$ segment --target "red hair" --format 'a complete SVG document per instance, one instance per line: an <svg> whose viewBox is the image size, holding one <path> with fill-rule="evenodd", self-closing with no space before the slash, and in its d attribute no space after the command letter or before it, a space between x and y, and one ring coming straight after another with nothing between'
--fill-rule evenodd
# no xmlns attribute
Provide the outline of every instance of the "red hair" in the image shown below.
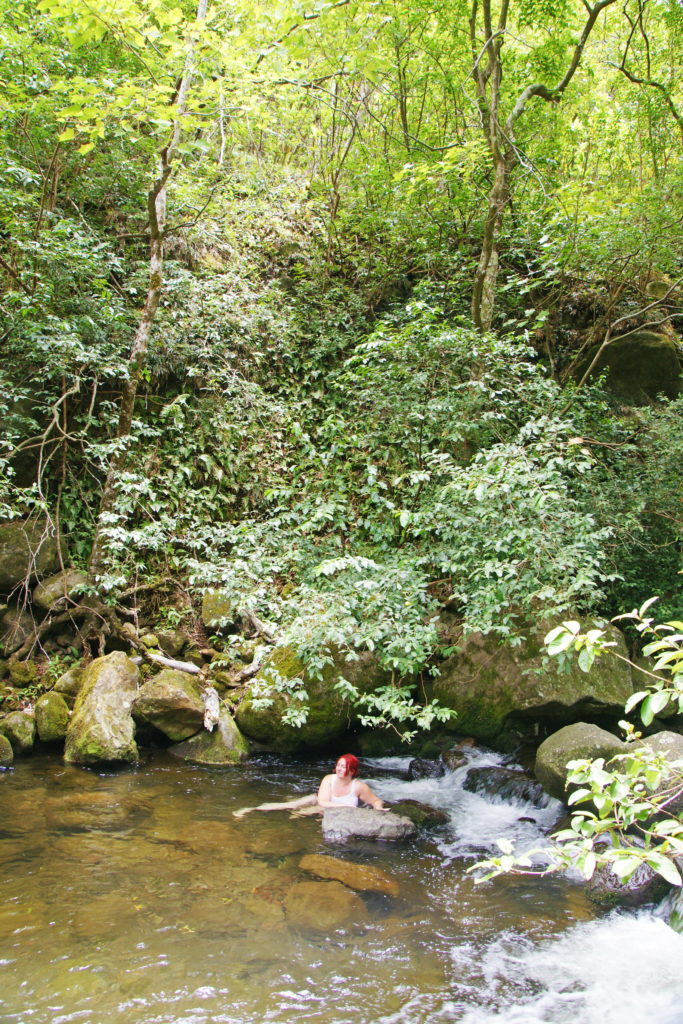
<svg viewBox="0 0 683 1024"><path fill-rule="evenodd" d="M336 766L342 760L345 762L346 774L351 776L352 778L358 776L359 766L359 762L358 758L351 754L340 755L336 762Z"/></svg>

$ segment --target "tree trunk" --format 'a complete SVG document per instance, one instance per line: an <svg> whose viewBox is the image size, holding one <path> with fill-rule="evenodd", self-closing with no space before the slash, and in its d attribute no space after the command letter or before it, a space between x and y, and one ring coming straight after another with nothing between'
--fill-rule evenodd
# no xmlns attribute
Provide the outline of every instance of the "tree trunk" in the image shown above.
<svg viewBox="0 0 683 1024"><path fill-rule="evenodd" d="M128 456L127 441L130 436L138 387L145 366L151 331L163 289L163 275L167 186L172 170L172 164L181 136L182 122L187 106L187 99L193 76L196 44L195 36L189 31L186 44L184 70L175 97L175 113L170 142L160 151L160 171L148 194L147 203L150 228L150 271L148 291L144 307L134 338L129 359L129 374L122 390L119 418L116 438L119 443L110 461L100 503L98 518L89 564L89 576L94 583L103 575L106 540L106 530L115 502L117 481ZM198 0L196 23L201 24L206 20L207 0Z"/></svg>

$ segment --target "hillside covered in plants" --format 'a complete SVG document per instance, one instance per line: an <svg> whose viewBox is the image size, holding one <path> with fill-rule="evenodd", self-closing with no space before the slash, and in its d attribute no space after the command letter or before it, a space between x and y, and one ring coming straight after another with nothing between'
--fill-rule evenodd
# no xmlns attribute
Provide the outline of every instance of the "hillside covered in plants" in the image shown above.
<svg viewBox="0 0 683 1024"><path fill-rule="evenodd" d="M0 132L0 579L3 712L31 702L75 664L117 650L194 665L256 741L283 749L329 742L323 717L340 703L332 734L346 724L457 728L439 675L468 643L493 644L509 661L562 618L610 618L657 594L661 618L683 618L681 537L683 253L683 9L677 0L485 0L246 3L241 0L97 0L2 0ZM454 705L464 730L477 733L477 717ZM504 726L504 711L477 735L494 738ZM285 739L258 711L285 716Z"/></svg>

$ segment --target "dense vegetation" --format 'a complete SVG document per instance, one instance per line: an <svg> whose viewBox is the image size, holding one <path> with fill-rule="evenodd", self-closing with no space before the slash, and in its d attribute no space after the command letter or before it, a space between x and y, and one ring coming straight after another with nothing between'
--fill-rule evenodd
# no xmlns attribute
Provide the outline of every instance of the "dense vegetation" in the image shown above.
<svg viewBox="0 0 683 1024"><path fill-rule="evenodd" d="M201 593L217 587L264 638L288 638L313 667L333 648L375 650L398 683L433 665L440 646L434 616L445 606L469 629L515 640L533 620L566 612L612 615L657 592L664 616L683 617L680 589L682 419L676 395L631 402L586 375L596 350L644 328L677 345L682 312L683 132L683 9L677 1L465 0L262 4L228 0L177 5L174 1L3 0L0 211L0 407L3 423L1 518L47 517L104 603L78 641L96 649L109 607L196 632Z"/></svg>

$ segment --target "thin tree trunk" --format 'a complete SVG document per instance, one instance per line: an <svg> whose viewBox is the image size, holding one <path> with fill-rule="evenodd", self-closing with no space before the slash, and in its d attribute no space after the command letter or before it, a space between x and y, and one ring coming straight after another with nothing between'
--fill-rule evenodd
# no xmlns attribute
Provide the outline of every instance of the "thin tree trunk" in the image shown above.
<svg viewBox="0 0 683 1024"><path fill-rule="evenodd" d="M118 425L116 436L119 443L110 461L101 499L97 525L89 565L89 573L93 582L103 575L104 567L106 525L115 503L117 482L128 456L127 443L131 430L138 387L146 362L151 332L163 288L163 277L167 184L172 172L172 164L182 134L182 122L187 106L187 99L193 78L196 41L191 31L187 40L184 69L175 98L175 115L170 142L160 151L160 171L148 194L147 201L150 231L149 285L144 307L134 338L129 359L129 374L122 391ZM195 23L202 24L205 20L208 0L199 0Z"/></svg>

